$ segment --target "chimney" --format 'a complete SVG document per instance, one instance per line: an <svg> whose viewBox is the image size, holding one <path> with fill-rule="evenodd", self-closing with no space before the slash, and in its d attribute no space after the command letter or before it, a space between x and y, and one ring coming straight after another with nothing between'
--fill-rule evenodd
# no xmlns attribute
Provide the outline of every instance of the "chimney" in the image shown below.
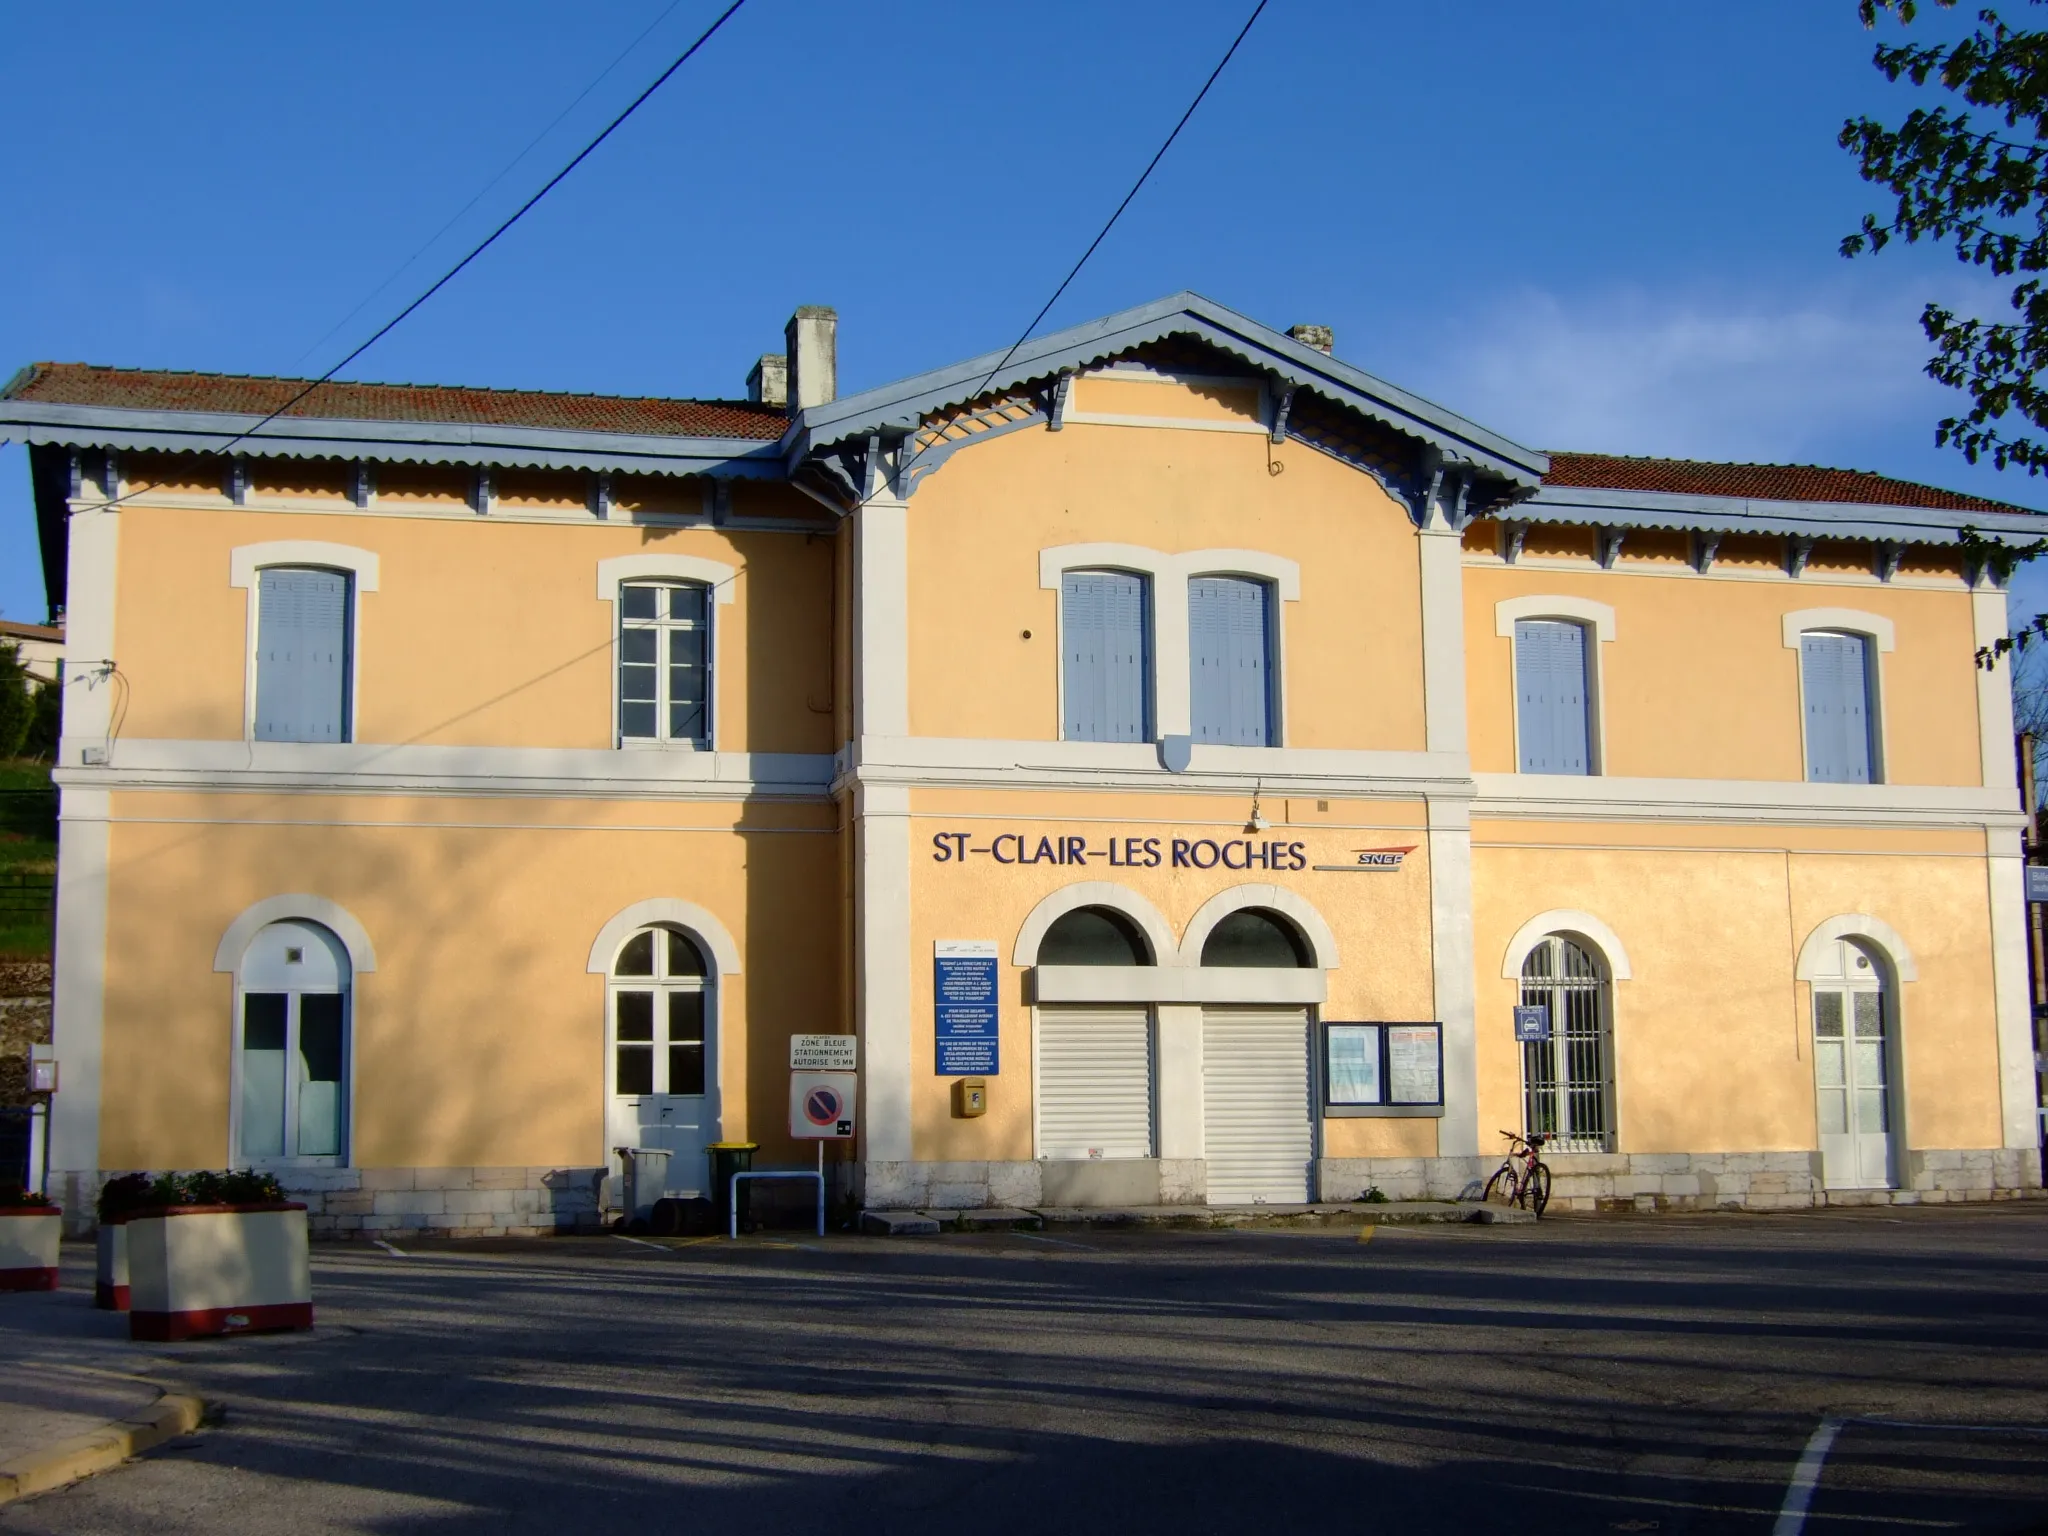
<svg viewBox="0 0 2048 1536"><path fill-rule="evenodd" d="M778 407L787 407L788 360L783 354L765 354L757 361L747 378L748 399L753 402Z"/></svg>
<svg viewBox="0 0 2048 1536"><path fill-rule="evenodd" d="M825 306L800 306L786 326L787 407L791 412L829 402L836 398L836 311Z"/></svg>
<svg viewBox="0 0 2048 1536"><path fill-rule="evenodd" d="M1297 342L1328 355L1333 354L1334 342L1334 328L1325 325L1299 324L1289 328L1287 334Z"/></svg>

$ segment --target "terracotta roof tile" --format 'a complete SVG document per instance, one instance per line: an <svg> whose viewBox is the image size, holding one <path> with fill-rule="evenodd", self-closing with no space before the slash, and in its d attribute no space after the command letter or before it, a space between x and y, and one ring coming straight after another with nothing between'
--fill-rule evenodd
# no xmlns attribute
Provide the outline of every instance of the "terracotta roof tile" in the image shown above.
<svg viewBox="0 0 2048 1536"><path fill-rule="evenodd" d="M789 423L782 408L744 401L643 398L446 386L326 382L284 414L293 417L405 422L440 422L654 436L778 439ZM263 415L280 408L310 381L300 379L123 369L47 361L30 366L0 397L45 403L121 409Z"/></svg>
<svg viewBox="0 0 2048 1536"><path fill-rule="evenodd" d="M1545 486L1831 503L2028 514L2031 509L1861 471L1801 465L1733 464L1564 452L1553 452Z"/></svg>

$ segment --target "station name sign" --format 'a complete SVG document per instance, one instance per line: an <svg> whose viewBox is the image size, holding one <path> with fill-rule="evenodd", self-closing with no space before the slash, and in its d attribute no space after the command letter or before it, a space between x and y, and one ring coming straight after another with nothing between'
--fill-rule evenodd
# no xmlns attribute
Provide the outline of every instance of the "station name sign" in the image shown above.
<svg viewBox="0 0 2048 1536"><path fill-rule="evenodd" d="M1093 862L1113 868L1262 870L1271 872L1318 871L1398 871L1414 845L1344 850L1339 862L1313 863L1305 840L1241 838L1193 838L1146 835L1113 835L1101 840L1081 835L1037 835L1005 831L979 842L982 834L944 830L932 835L932 861L944 865L985 859L1000 865L1040 865L1085 866Z"/></svg>

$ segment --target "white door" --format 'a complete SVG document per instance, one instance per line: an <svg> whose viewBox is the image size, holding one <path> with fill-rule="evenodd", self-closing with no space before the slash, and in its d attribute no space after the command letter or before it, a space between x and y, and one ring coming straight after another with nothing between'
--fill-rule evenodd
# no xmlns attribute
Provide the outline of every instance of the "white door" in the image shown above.
<svg viewBox="0 0 2048 1536"><path fill-rule="evenodd" d="M1303 1203L1309 1200L1313 1139L1310 1092L1308 1015L1303 1009L1211 1008L1204 1010L1203 1033L1204 1126L1208 1199L1211 1204Z"/></svg>
<svg viewBox="0 0 2048 1536"><path fill-rule="evenodd" d="M1870 956L1849 940L1832 944L1827 961L1813 978L1814 1052L1818 1128L1825 1186L1832 1189L1889 1188L1896 1184L1891 1083L1891 1048L1882 974Z"/></svg>
<svg viewBox="0 0 2048 1536"><path fill-rule="evenodd" d="M1153 1048L1150 1016L1147 1008L1040 1008L1034 1057L1038 1157L1046 1159L1146 1158L1153 1155Z"/></svg>
<svg viewBox="0 0 2048 1536"><path fill-rule="evenodd" d="M617 957L608 989L609 1082L607 1156L617 1165L614 1148L663 1148L670 1151L665 1193L684 1197L709 1193L706 1146L720 1138L714 1032L711 1017L712 992L703 953L687 935L671 929L645 929L627 941Z"/></svg>

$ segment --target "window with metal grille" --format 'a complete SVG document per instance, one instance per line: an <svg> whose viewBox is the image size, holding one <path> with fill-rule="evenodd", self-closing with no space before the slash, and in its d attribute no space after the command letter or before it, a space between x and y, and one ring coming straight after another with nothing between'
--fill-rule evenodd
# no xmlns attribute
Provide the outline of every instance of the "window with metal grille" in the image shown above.
<svg viewBox="0 0 2048 1536"><path fill-rule="evenodd" d="M1563 936L1551 935L1531 950L1522 967L1521 1001L1524 1006L1542 1006L1548 1009L1548 1039L1522 1042L1526 1133L1552 1135L1551 1149L1560 1152L1600 1152L1610 1150L1613 1132L1612 1053L1605 980L1596 959L1586 950Z"/></svg>
<svg viewBox="0 0 2048 1536"><path fill-rule="evenodd" d="M621 740L684 743L708 749L711 745L709 683L711 655L710 588L698 583L650 583L624 583L619 590L619 735Z"/></svg>

